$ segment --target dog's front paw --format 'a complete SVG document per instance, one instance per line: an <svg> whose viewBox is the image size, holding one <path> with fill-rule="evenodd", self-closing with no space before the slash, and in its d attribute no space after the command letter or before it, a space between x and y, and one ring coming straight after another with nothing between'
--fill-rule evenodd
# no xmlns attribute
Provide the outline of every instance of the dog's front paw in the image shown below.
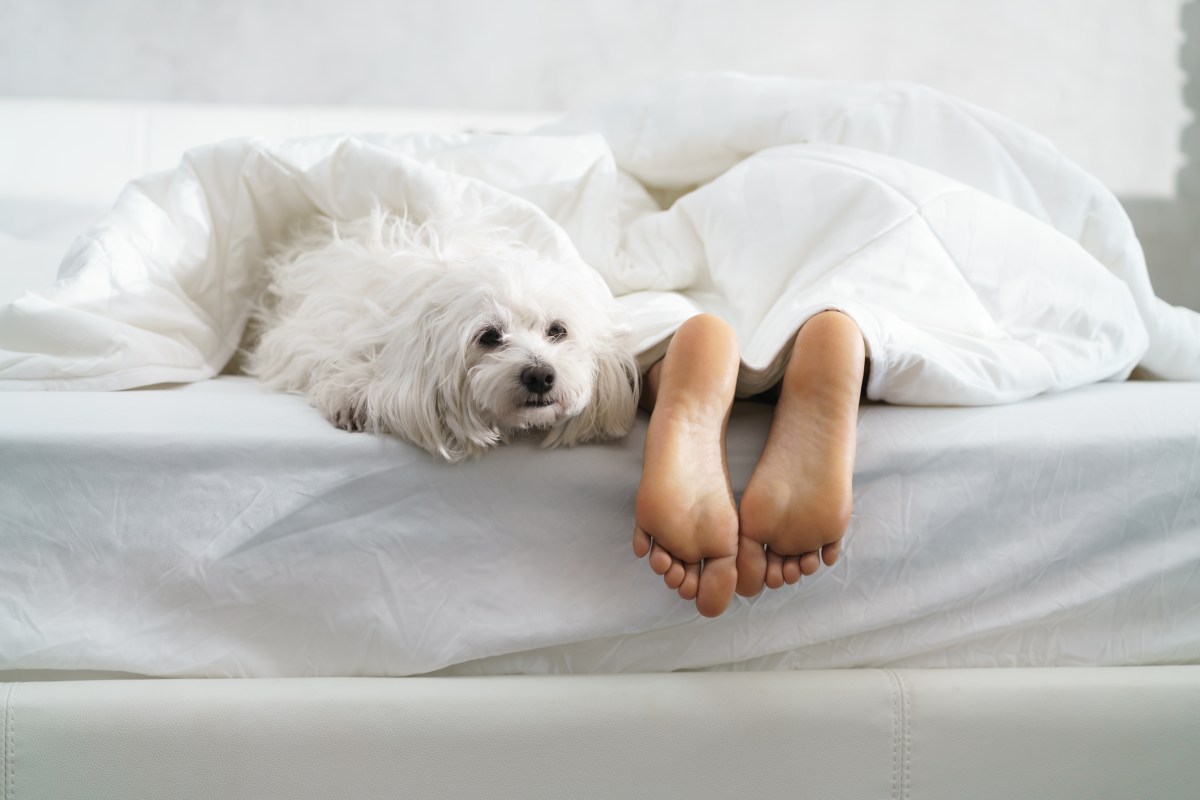
<svg viewBox="0 0 1200 800"><path fill-rule="evenodd" d="M360 406L346 406L336 410L328 417L330 422L336 427L347 431L356 432L366 430L366 413L364 408Z"/></svg>

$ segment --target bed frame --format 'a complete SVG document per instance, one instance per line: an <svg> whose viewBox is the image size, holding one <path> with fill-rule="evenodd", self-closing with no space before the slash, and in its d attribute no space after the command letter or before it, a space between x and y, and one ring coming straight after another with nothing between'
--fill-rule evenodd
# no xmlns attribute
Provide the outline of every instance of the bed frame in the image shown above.
<svg viewBox="0 0 1200 800"><path fill-rule="evenodd" d="M803 797L938 800L1036 798L1188 798L1200 789L1200 666L1102 669L864 670L592 676L456 678L64 681L1 684L4 800L252 798L258 800L425 798Z"/></svg>

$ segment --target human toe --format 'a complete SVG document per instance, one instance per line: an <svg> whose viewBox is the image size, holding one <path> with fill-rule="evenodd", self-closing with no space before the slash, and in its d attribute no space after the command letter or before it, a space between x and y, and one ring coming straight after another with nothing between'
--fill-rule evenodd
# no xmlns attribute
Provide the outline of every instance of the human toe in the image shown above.
<svg viewBox="0 0 1200 800"><path fill-rule="evenodd" d="M685 600L692 600L696 599L698 593L701 568L699 563L685 564L685 573L684 578L678 589L680 597Z"/></svg>
<svg viewBox="0 0 1200 800"><path fill-rule="evenodd" d="M639 526L635 526L632 545L635 555L639 558L646 556L650 551L652 545L652 541L649 535L643 530Z"/></svg>
<svg viewBox="0 0 1200 800"><path fill-rule="evenodd" d="M745 597L752 597L761 592L764 586L767 562L763 545L743 535L739 537L739 544L736 559L736 590L739 595Z"/></svg>
<svg viewBox="0 0 1200 800"><path fill-rule="evenodd" d="M671 566L673 561L671 554L655 542L651 548L648 561L652 570L659 575L665 575Z"/></svg>
<svg viewBox="0 0 1200 800"><path fill-rule="evenodd" d="M672 559L671 565L663 576L665 584L671 589L678 589L682 584L685 577L685 569L683 563L677 559Z"/></svg>
<svg viewBox="0 0 1200 800"><path fill-rule="evenodd" d="M766 587L772 589L778 589L784 585L784 581L782 571L783 557L768 548L766 557L767 561L765 580Z"/></svg>
<svg viewBox="0 0 1200 800"><path fill-rule="evenodd" d="M706 559L701 567L696 605L699 613L706 617L716 617L725 611L731 601L737 581L736 556L726 556L717 558Z"/></svg>

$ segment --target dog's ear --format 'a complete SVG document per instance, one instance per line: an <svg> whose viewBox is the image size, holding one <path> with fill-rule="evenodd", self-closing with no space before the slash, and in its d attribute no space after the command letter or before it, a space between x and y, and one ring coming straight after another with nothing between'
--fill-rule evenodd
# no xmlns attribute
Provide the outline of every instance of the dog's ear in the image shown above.
<svg viewBox="0 0 1200 800"><path fill-rule="evenodd" d="M477 456L500 440L500 433L477 419L466 400L465 367L461 362L464 356L454 342L438 336L438 326L425 321L418 323L420 336L418 341L395 347L382 361L388 364L387 370L367 390L367 418L377 422L383 432L392 433L450 462L457 462L471 456Z"/></svg>
<svg viewBox="0 0 1200 800"><path fill-rule="evenodd" d="M451 461L460 460L466 455L456 446L439 410L437 387L419 353L406 353L399 360L390 360L389 368L367 387L365 394L366 414L369 426L379 432L393 434L435 455L439 455Z"/></svg>
<svg viewBox="0 0 1200 800"><path fill-rule="evenodd" d="M631 431L636 414L640 385L640 374L635 360L626 347L613 336L598 348L593 396L582 412L552 427L542 443L546 447L565 445L569 446L581 442L619 438Z"/></svg>

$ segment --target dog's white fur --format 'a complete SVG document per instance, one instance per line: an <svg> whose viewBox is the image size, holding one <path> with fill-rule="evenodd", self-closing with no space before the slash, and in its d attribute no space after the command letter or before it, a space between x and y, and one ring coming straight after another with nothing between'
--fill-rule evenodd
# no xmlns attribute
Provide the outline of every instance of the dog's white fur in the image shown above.
<svg viewBox="0 0 1200 800"><path fill-rule="evenodd" d="M640 373L615 321L615 302L580 270L550 262L503 228L490 227L480 218L441 219L415 225L406 218L377 209L370 216L345 223L316 217L267 262L269 283L251 318L259 339L248 354L245 369L272 388L303 394L338 427L394 434L452 462L477 455L518 431L545 430L544 446L617 438L629 432L635 414ZM553 370L556 380L540 406L531 404L540 398L521 383L521 371L535 365Z"/></svg>

